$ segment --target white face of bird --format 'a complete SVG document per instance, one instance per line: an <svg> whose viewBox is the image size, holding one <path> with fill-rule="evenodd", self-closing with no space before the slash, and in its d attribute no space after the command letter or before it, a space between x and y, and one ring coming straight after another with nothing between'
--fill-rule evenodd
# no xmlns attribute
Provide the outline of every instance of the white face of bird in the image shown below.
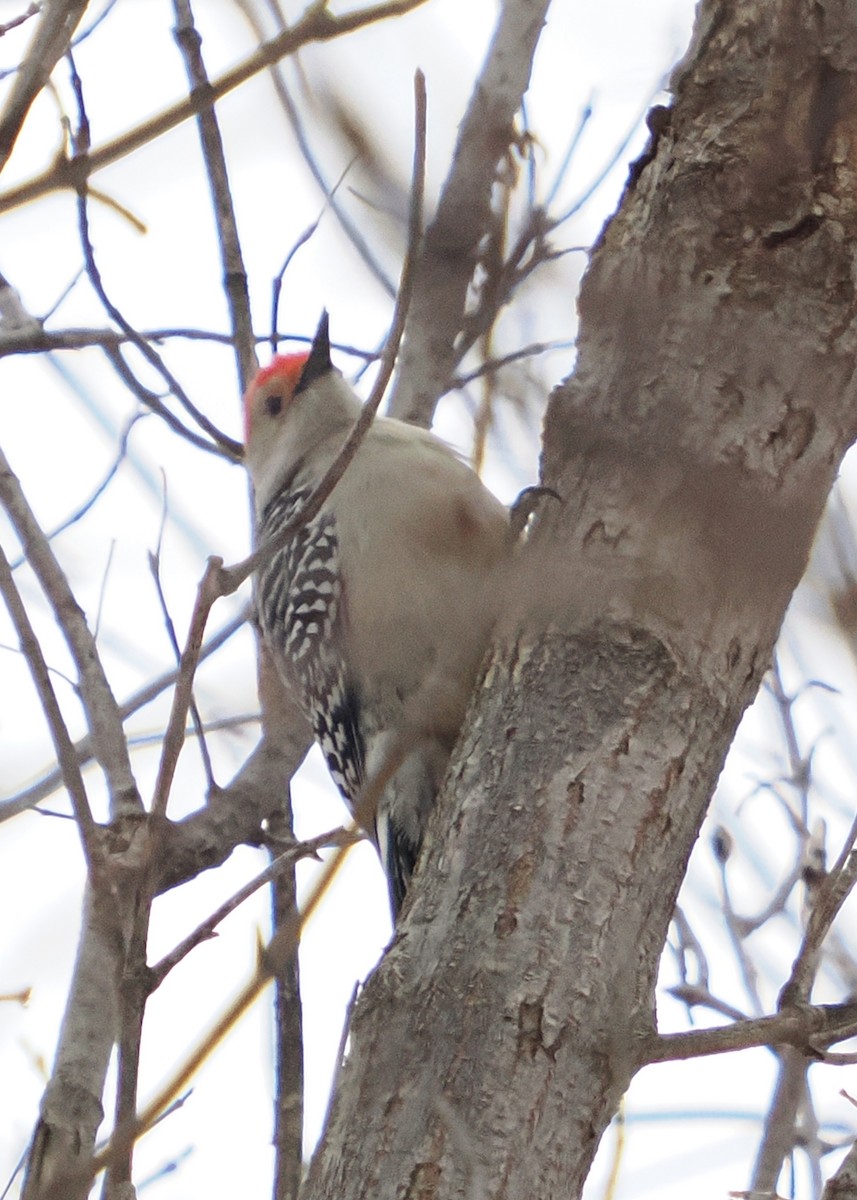
<svg viewBox="0 0 857 1200"><path fill-rule="evenodd" d="M267 496L304 446L300 446L300 426L306 423L300 419L303 395L316 381L332 372L327 316L324 312L309 351L276 356L270 364L260 370L244 395L245 462L252 476L258 498Z"/></svg>
<svg viewBox="0 0 857 1200"><path fill-rule="evenodd" d="M300 383L309 358L307 352L284 356L278 356L267 366L261 369L247 391L244 398L245 463L252 476L257 493L263 492L275 482L270 476L274 468L280 471L289 458L288 435L289 418L296 403L300 402Z"/></svg>

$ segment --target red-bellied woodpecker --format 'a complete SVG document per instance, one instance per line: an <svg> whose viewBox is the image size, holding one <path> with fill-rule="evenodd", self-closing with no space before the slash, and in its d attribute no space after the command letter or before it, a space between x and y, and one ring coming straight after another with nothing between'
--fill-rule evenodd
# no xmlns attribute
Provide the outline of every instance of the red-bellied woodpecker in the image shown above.
<svg viewBox="0 0 857 1200"><path fill-rule="evenodd" d="M394 914L398 914L418 854L427 820L455 741L498 608L510 539L508 514L470 468L434 434L393 419L376 418L322 509L258 573L256 603L259 626L282 678L293 691L311 723L333 777L353 810L365 781L403 760L382 789L370 829L387 876ZM343 446L360 413L361 402L330 361L327 318L324 314L309 352L280 356L258 373L245 398L246 462L254 484L259 544L269 541L299 510Z"/></svg>

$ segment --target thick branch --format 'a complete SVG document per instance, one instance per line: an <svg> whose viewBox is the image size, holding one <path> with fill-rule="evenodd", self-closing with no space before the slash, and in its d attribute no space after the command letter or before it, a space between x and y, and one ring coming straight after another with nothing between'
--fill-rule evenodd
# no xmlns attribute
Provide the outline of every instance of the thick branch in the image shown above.
<svg viewBox="0 0 857 1200"><path fill-rule="evenodd" d="M495 34L460 130L451 170L443 188L435 217L429 226L415 274L414 295L408 319L391 406L392 415L429 426L437 400L449 386L457 363L455 340L464 322L465 300L475 264L477 247L489 229L492 190L497 165L513 138L513 123L529 83L532 61L550 0L504 0Z"/></svg>
<svg viewBox="0 0 857 1200"><path fill-rule="evenodd" d="M40 1200L58 1179L69 1179L62 1192L63 1200L85 1200L90 1184L79 1176L79 1167L89 1160L103 1115L102 1098L107 1070L119 1022L119 981L122 967L125 931L117 898L105 889L95 892L89 889L85 899L80 941L51 1079L46 1089L29 1156L21 1200Z"/></svg>
<svg viewBox="0 0 857 1200"><path fill-rule="evenodd" d="M581 295L578 369L551 399L545 432L544 479L565 501L544 508L509 602L511 610L451 766L394 943L357 1006L347 1061L324 1140L310 1171L303 1200L425 1194L444 1200L465 1194L476 1163L492 1200L580 1193L600 1137L650 1042L657 968L678 887L735 727L759 684L839 461L857 429L853 367L857 344L853 264L857 208L850 168L857 136L857 18L849 6L809 8L799 0L703 2L695 51L678 78L676 104L633 176L619 211L595 249ZM471 1146L467 1156L450 1132L449 1111Z"/></svg>

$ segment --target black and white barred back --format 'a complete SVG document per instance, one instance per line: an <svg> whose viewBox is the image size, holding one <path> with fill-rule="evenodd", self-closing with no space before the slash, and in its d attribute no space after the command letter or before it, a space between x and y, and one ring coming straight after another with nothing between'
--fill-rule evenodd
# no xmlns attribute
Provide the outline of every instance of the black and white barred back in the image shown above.
<svg viewBox="0 0 857 1200"><path fill-rule="evenodd" d="M336 527L332 514L321 513L299 530L258 574L256 603L261 632L286 680L290 683L314 731L334 780L352 809L358 798L365 774L365 748L359 721L359 697L354 683L348 677L345 653L346 617L342 580L338 571ZM283 490L271 500L260 517L257 532L259 546L288 524L310 493L309 489Z"/></svg>

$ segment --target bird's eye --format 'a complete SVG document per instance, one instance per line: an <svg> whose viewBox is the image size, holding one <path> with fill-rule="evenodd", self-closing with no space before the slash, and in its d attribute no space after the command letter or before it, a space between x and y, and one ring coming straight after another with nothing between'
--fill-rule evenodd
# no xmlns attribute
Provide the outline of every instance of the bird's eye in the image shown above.
<svg viewBox="0 0 857 1200"><path fill-rule="evenodd" d="M281 395L277 394L272 394L265 397L265 406L267 414L272 417L278 416L282 410L283 404L283 399Z"/></svg>

